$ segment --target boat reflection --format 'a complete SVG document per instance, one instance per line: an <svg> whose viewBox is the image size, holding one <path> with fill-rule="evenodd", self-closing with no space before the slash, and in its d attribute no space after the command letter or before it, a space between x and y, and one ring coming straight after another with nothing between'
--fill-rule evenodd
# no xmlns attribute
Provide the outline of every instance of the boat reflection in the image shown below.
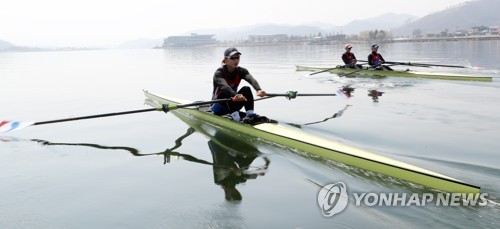
<svg viewBox="0 0 500 229"><path fill-rule="evenodd" d="M311 125L325 122L329 120L334 118L338 118L344 114L342 113L348 109L348 108L352 106L353 105L347 105L342 109L340 110L336 113L331 116L319 121L302 124L305 125Z"/></svg>
<svg viewBox="0 0 500 229"><path fill-rule="evenodd" d="M163 155L163 164L170 163L173 157L181 158L186 161L213 166L213 171L214 183L220 186L224 191L226 200L231 201L242 201L242 196L236 187L250 179L255 179L259 176L264 176L271 161L266 157L252 144L242 139L238 139L230 134L223 131L217 131L217 129L212 129L214 135L211 135L205 130L200 127L202 134L209 136L208 147L210 149L213 160L212 162L207 161L188 154L184 154L174 150L182 146L182 141L189 136L197 131L190 126L186 132L175 140L174 146L161 152L151 153L141 153L138 149L124 146L107 146L89 143L58 143L37 139L30 139L44 145L75 146L81 146L107 150L123 150L128 152L133 155L138 157L155 155ZM260 158L260 166L253 165L257 158Z"/></svg>
<svg viewBox="0 0 500 229"><path fill-rule="evenodd" d="M237 201L242 200L241 193L236 188L237 185L245 182L250 179L255 179L259 176L264 176L270 163L270 160L262 155L255 146L245 143L245 141L238 141L223 135L221 135L221 132L217 132L213 139L209 140L208 145L211 151L213 160L213 170L214 182L224 190L226 200L231 201ZM251 165L259 156L264 160L264 165L257 167Z"/></svg>
<svg viewBox="0 0 500 229"><path fill-rule="evenodd" d="M385 93L380 91L374 90L369 90L368 96L372 98L373 102L379 102L379 97L383 95L381 94Z"/></svg>
<svg viewBox="0 0 500 229"><path fill-rule="evenodd" d="M343 86L339 89L342 94L348 98L352 97L352 94L355 90L356 89L350 86L352 85L345 85L347 86Z"/></svg>

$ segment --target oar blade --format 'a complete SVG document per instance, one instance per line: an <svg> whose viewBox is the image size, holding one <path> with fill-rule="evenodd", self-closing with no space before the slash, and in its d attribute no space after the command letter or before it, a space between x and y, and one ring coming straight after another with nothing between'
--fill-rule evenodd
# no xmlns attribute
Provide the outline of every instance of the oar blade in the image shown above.
<svg viewBox="0 0 500 229"><path fill-rule="evenodd" d="M0 133L3 133L10 132L22 129L34 124L34 122L30 122L12 121L1 121L0 124Z"/></svg>

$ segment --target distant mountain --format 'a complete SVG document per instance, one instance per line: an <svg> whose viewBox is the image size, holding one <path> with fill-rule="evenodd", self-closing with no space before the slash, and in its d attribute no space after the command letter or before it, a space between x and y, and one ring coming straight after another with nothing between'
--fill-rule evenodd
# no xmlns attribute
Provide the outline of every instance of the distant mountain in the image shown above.
<svg viewBox="0 0 500 229"><path fill-rule="evenodd" d="M376 30L374 29L390 31L391 29L406 25L417 19L418 17L412 15L406 14L402 14L388 13L377 17L370 18L363 20L356 20L349 23L343 26L337 27L336 30L341 31L346 34L356 34L362 31L371 30Z"/></svg>
<svg viewBox="0 0 500 229"><path fill-rule="evenodd" d="M20 46L15 45L9 42L2 40L0 40L0 52L28 52L37 51L41 51L42 49L34 47Z"/></svg>
<svg viewBox="0 0 500 229"><path fill-rule="evenodd" d="M423 34L432 33L438 33L445 30L452 32L458 30L470 30L471 27L478 26L485 26L500 25L500 13L498 13L500 6L500 0L476 0L474 1L466 2L456 6L451 7L442 11L425 16L413 22L395 29L391 32L394 34L407 36L412 34L414 30L420 29Z"/></svg>
<svg viewBox="0 0 500 229"><path fill-rule="evenodd" d="M10 48L14 46L12 43L6 41L0 40L0 51L3 50L9 49Z"/></svg>

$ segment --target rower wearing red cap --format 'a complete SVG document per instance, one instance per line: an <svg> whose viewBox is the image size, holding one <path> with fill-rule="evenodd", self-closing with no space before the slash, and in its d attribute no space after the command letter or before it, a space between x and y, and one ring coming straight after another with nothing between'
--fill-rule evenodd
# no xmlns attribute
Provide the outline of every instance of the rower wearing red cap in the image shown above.
<svg viewBox="0 0 500 229"><path fill-rule="evenodd" d="M351 52L352 46L353 45L347 44L345 46L345 52L342 56L342 59L345 65L344 67L347 68L357 69L361 69L363 67L360 65L356 64L357 62L357 60L354 54L354 53Z"/></svg>

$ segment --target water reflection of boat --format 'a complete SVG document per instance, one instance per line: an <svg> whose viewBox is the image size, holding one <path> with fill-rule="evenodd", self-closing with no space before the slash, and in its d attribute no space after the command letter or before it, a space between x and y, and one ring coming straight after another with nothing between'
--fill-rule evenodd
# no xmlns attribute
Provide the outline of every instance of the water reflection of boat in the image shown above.
<svg viewBox="0 0 500 229"><path fill-rule="evenodd" d="M225 129L214 126L197 119L189 119L182 119L193 129L209 138L208 145L212 155L213 161L213 166L214 182L224 190L226 199L230 201L236 201L242 199L241 193L236 189L237 185L245 182L250 179L255 179L259 176L265 174L270 163L270 160L262 154L256 146L247 138L241 138L241 135L236 135L232 132ZM257 158L261 158L263 165L257 166L252 165Z"/></svg>
<svg viewBox="0 0 500 229"><path fill-rule="evenodd" d="M220 186L224 190L225 198L229 201L237 201L242 200L242 195L236 188L237 185L245 182L250 179L255 179L259 176L265 174L270 163L270 160L263 156L255 146L242 140L216 129L212 129L208 131L202 127L194 125L175 141L175 145L161 152L151 153L142 153L137 149L131 147L121 146L107 146L90 143L58 143L37 139L31 140L44 145L75 146L81 146L109 150L121 150L126 151L135 156L141 157L143 156L164 155L164 164L171 163L171 157L181 158L184 160L200 164L211 165L213 169L214 183ZM197 130L209 138L208 145L212 155L213 162L200 159L188 154L184 154L174 150L182 146L182 141L196 131ZM252 165L257 158L261 158L263 162L261 166Z"/></svg>
<svg viewBox="0 0 500 229"><path fill-rule="evenodd" d="M267 168L270 162L266 157L261 157L265 162L265 166L261 167L254 171L251 166L255 159L261 155L257 148L250 144L245 143L245 141L240 139L236 139L220 132L216 132L214 136L208 135L211 139L208 144L212 154L213 162L214 183L215 183L221 186L225 193L225 198L230 201L239 200L243 199L240 193L236 188L236 185L246 182L249 179L255 179L260 175L264 175Z"/></svg>
<svg viewBox="0 0 500 229"><path fill-rule="evenodd" d="M340 110L336 113L329 117L325 118L324 119L319 121L311 122L304 124L305 125L311 125L325 122L331 119L338 118L342 116L344 111L345 111L352 105L347 105L342 109Z"/></svg>

